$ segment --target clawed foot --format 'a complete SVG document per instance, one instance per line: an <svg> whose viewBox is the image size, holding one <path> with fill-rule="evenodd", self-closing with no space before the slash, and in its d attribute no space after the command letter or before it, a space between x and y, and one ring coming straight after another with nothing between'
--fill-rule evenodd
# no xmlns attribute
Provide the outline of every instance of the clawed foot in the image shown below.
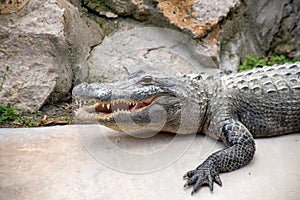
<svg viewBox="0 0 300 200"><path fill-rule="evenodd" d="M211 191L213 191L213 182L217 183L218 185L222 186L222 183L220 178L218 174L214 170L209 167L202 166L200 165L199 167L194 170L189 171L182 177L187 180L183 187L187 188L193 186L193 191L192 189L191 195L192 195L200 189L200 187L206 184L208 185Z"/></svg>

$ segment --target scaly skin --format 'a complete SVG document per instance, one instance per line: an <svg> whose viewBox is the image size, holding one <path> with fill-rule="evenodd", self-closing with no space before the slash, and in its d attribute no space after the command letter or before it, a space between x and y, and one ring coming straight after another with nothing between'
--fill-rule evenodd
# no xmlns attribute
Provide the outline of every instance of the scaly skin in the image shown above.
<svg viewBox="0 0 300 200"><path fill-rule="evenodd" d="M165 122L160 130L170 132L185 134L195 132L201 132L221 141L225 144L226 148L212 154L194 170L187 172L184 176L186 180L185 187L193 186L192 195L203 185L208 184L213 191L213 182L222 185L219 174L237 169L249 163L255 154L255 143L253 137L267 137L291 133L300 132L300 63L298 63L255 69L235 74L215 76L195 75L185 75L172 78L157 72L139 72L134 74L126 80L108 84L82 84L75 87L73 93L74 99L96 104L92 106L84 106L82 102L76 113L79 118L96 118L99 123L116 130L137 131L137 126L133 125L132 121L144 130L155 130L160 120L152 122L149 116L150 110L159 114L165 112ZM187 120L189 124L184 129L180 128ZM113 112L114 105L116 110L120 108L126 110ZM108 104L108 108L102 106Z"/></svg>

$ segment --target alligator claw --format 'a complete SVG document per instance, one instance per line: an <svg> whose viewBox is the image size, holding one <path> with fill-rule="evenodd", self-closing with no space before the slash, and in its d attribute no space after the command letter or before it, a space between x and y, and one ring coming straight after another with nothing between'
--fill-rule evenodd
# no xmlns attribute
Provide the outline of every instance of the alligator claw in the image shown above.
<svg viewBox="0 0 300 200"><path fill-rule="evenodd" d="M222 182L219 175L216 175L214 178L214 182L218 184L220 186L222 186Z"/></svg>
<svg viewBox="0 0 300 200"><path fill-rule="evenodd" d="M213 182L217 183L220 186L222 186L222 183L220 178L218 174L215 174L211 172L215 170L212 170L208 167L200 166L196 169L188 172L183 176L184 179L188 179L187 180L184 185L185 188L193 186L193 191L192 189L191 195L192 195L196 192L204 185L208 185L211 191L213 191Z"/></svg>
<svg viewBox="0 0 300 200"><path fill-rule="evenodd" d="M183 179L187 179L191 177L195 174L196 170L191 170L187 172L183 177Z"/></svg>

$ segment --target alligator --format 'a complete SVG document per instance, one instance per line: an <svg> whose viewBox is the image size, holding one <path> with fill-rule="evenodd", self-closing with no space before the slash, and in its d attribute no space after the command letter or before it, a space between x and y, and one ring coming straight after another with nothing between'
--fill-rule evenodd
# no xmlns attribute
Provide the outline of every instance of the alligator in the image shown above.
<svg viewBox="0 0 300 200"><path fill-rule="evenodd" d="M136 129L154 131L155 127L160 127L160 131L183 134L199 132L221 141L225 144L225 148L212 154L196 168L187 172L183 177L186 181L183 188L192 187L192 195L204 185L208 185L213 192L213 183L223 186L219 174L232 171L247 165L254 156L256 150L254 137L267 137L300 132L300 62L290 64L268 66L238 73L219 73L214 76L202 73L185 75L179 74L171 76L155 71L150 72L138 71L132 74L127 78L114 83L81 83L74 88L72 93L78 108L75 112L77 117L83 119L94 119L103 125L119 131L136 131ZM160 113L156 116L164 116L163 125L158 126L159 120L152 123L150 112Z"/></svg>

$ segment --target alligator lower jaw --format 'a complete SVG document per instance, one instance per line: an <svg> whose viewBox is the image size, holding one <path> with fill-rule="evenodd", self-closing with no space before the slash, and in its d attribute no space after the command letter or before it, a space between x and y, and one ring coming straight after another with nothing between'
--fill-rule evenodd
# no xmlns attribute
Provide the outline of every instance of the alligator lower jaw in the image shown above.
<svg viewBox="0 0 300 200"><path fill-rule="evenodd" d="M79 107L75 112L76 117L80 119L91 119L106 120L110 119L115 115L121 113L127 113L129 114L136 113L140 112L150 106L157 98L162 97L162 95L158 95L160 96L154 96L150 98L137 102L137 101L121 99L114 100L110 102L103 102L98 100L92 99L94 100L80 101L76 101L76 104L80 106Z"/></svg>

